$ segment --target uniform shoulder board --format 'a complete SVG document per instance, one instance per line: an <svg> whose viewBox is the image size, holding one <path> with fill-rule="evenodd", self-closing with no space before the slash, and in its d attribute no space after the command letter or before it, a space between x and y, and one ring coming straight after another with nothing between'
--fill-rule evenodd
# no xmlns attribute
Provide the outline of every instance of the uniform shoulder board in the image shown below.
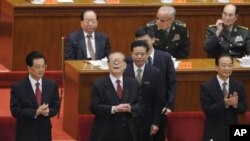
<svg viewBox="0 0 250 141"><path fill-rule="evenodd" d="M177 20L175 21L177 25L184 27L186 27L186 23L185 23L181 21Z"/></svg>
<svg viewBox="0 0 250 141"><path fill-rule="evenodd" d="M210 29L212 27L216 27L216 25L214 23L213 25L209 25Z"/></svg>
<svg viewBox="0 0 250 141"><path fill-rule="evenodd" d="M149 27L156 25L156 22L155 21L151 21L147 23L146 26Z"/></svg>
<svg viewBox="0 0 250 141"><path fill-rule="evenodd" d="M243 29L248 30L248 28L243 26L239 26L238 24L238 27Z"/></svg>

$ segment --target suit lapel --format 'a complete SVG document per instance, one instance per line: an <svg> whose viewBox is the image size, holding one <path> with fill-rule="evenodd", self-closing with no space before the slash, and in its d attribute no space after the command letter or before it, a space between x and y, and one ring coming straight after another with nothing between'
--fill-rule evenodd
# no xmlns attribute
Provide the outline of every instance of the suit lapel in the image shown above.
<svg viewBox="0 0 250 141"><path fill-rule="evenodd" d="M122 95L123 102L128 103L129 101L129 94L130 86L128 85L130 85L127 79L125 78L127 77L123 77L123 97Z"/></svg>
<svg viewBox="0 0 250 141"><path fill-rule="evenodd" d="M31 85L31 83L28 77L26 79L26 86L24 87L26 87L25 91L26 89L27 98L29 98L31 102L34 106L34 107L38 107L38 106L35 94Z"/></svg>
<svg viewBox="0 0 250 141"><path fill-rule="evenodd" d="M49 90L49 86L47 85L46 80L45 81L43 77L42 82L42 91L41 100L41 104L46 103L44 102L48 102L49 97L48 99L49 94L48 96L49 93L48 90Z"/></svg>
<svg viewBox="0 0 250 141"><path fill-rule="evenodd" d="M80 46L82 50L83 54L84 57L85 55L87 59L87 51L86 46L85 37L83 33L84 32L80 32L80 36L79 34L80 38Z"/></svg>
<svg viewBox="0 0 250 141"><path fill-rule="evenodd" d="M96 59L102 59L100 58L99 57L99 52L97 48L98 47L100 47L100 40L102 39L99 39L99 33L98 35L95 31L95 55Z"/></svg>
<svg viewBox="0 0 250 141"><path fill-rule="evenodd" d="M106 92L107 90L107 97L113 100L116 100L118 97L116 91L116 90L113 85L111 80L110 77L106 77L105 82L105 86L104 84L105 88L104 88Z"/></svg>

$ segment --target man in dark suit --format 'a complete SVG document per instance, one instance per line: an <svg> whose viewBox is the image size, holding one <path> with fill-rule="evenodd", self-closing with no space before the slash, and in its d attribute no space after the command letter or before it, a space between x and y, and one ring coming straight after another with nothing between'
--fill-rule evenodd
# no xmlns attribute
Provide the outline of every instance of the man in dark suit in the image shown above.
<svg viewBox="0 0 250 141"><path fill-rule="evenodd" d="M41 53L34 51L27 55L26 59L26 63L28 68L29 75L25 78L19 81L11 86L11 90L10 109L12 114L16 119L16 141L52 141L51 134L51 125L50 118L56 115L58 111L59 104L58 103L58 87L56 82L47 79L43 77L46 67L47 67L45 58Z"/></svg>
<svg viewBox="0 0 250 141"><path fill-rule="evenodd" d="M98 26L98 18L96 13L92 10L87 10L81 13L81 25L82 29L71 33L67 36L66 41L67 39L66 45L64 49L64 56L65 60L99 60L103 58L108 57L109 53L111 52L110 43L108 36L102 33L98 32L95 31Z"/></svg>
<svg viewBox="0 0 250 141"><path fill-rule="evenodd" d="M163 97L164 93L163 89L161 73L159 69L152 66L153 65L146 64L146 62L148 55L147 53L149 49L148 44L144 41L137 40L131 43L131 55L133 62L133 63L128 64L126 69L124 73L124 76L128 76L134 78L136 78L140 84L142 101L143 108L142 113L138 118L139 136L139 141L156 141L154 135L158 133L160 122L161 124L161 111L163 103Z"/></svg>
<svg viewBox="0 0 250 141"><path fill-rule="evenodd" d="M229 4L224 7L222 14L222 18L217 20L215 25L211 25L208 27L205 41L204 46L205 51L207 52L209 57L215 57L220 54L223 53L228 53L232 55L230 56L237 57L241 57L245 55L249 55L250 53L250 33L248 29L248 28L241 26L235 24L238 18L238 14L239 12L238 8L234 5L233 4Z"/></svg>
<svg viewBox="0 0 250 141"><path fill-rule="evenodd" d="M138 116L141 112L139 86L138 82L134 79L122 75L126 67L125 58L124 54L119 52L111 53L108 59L108 64L110 73L109 76L105 77L94 82L92 91L91 106L91 113L95 114L95 118L92 129L90 135L90 141L137 141L137 128L135 123Z"/></svg>
<svg viewBox="0 0 250 141"><path fill-rule="evenodd" d="M148 57L148 63L151 64L156 67L161 71L163 79L163 87L165 92L164 97L165 103L162 107L162 112L163 114L167 114L173 111L174 110L176 91L176 75L174 65L171 56L166 52L154 49L153 45L155 40L154 35L154 31L150 28L146 27L142 27L137 30L135 34L136 40L143 40L147 42L149 46ZM165 118L166 117L162 116L162 122L159 133L159 138L160 138L164 139L165 129Z"/></svg>
<svg viewBox="0 0 250 141"><path fill-rule="evenodd" d="M228 54L222 54L215 59L216 68L217 72L217 76L206 82L201 85L200 96L201 105L202 109L206 116L205 125L204 137L204 141L211 141L209 140L218 141L229 141L229 129L230 125L234 124L238 124L237 116L246 112L247 108L245 93L243 84L231 78L230 76L232 73L233 65L233 61L232 57Z"/></svg>
<svg viewBox="0 0 250 141"><path fill-rule="evenodd" d="M155 41L154 45L155 49L161 50L167 52L173 56L174 57L179 59L183 58L187 58L189 54L189 50L190 42L188 32L186 26L186 24L180 21L176 20L175 21L175 16L176 12L175 8L171 6L163 6L159 8L159 9L156 16L156 20L147 23L147 26L153 29L155 33Z"/></svg>

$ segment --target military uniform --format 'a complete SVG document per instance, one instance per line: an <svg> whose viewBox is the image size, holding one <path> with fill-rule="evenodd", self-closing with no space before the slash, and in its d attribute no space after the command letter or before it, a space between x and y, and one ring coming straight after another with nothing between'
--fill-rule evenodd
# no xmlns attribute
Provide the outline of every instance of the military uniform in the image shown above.
<svg viewBox="0 0 250 141"><path fill-rule="evenodd" d="M152 28L154 30L155 34L155 39L154 48L160 50L170 53L173 57L180 59L181 58L187 58L189 54L189 50L190 42L186 26L186 24L177 20L173 22L170 28L165 30L159 29L158 28L155 21L148 23L147 26Z"/></svg>
<svg viewBox="0 0 250 141"><path fill-rule="evenodd" d="M215 57L220 54L223 53L228 53L232 55L234 57L241 57L245 55L250 53L250 34L248 28L236 25L234 25L231 32L225 28L224 27L220 34L218 38L216 35L216 25L210 25L207 30L207 31L204 48L207 52L210 57Z"/></svg>

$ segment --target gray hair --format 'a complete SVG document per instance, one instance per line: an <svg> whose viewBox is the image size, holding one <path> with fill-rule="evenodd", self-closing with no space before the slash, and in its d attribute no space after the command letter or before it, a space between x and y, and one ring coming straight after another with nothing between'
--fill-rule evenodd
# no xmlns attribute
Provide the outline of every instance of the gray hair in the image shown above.
<svg viewBox="0 0 250 141"><path fill-rule="evenodd" d="M168 13L170 17L175 17L176 11L174 7L170 6L161 6L158 11L159 12L161 12Z"/></svg>

